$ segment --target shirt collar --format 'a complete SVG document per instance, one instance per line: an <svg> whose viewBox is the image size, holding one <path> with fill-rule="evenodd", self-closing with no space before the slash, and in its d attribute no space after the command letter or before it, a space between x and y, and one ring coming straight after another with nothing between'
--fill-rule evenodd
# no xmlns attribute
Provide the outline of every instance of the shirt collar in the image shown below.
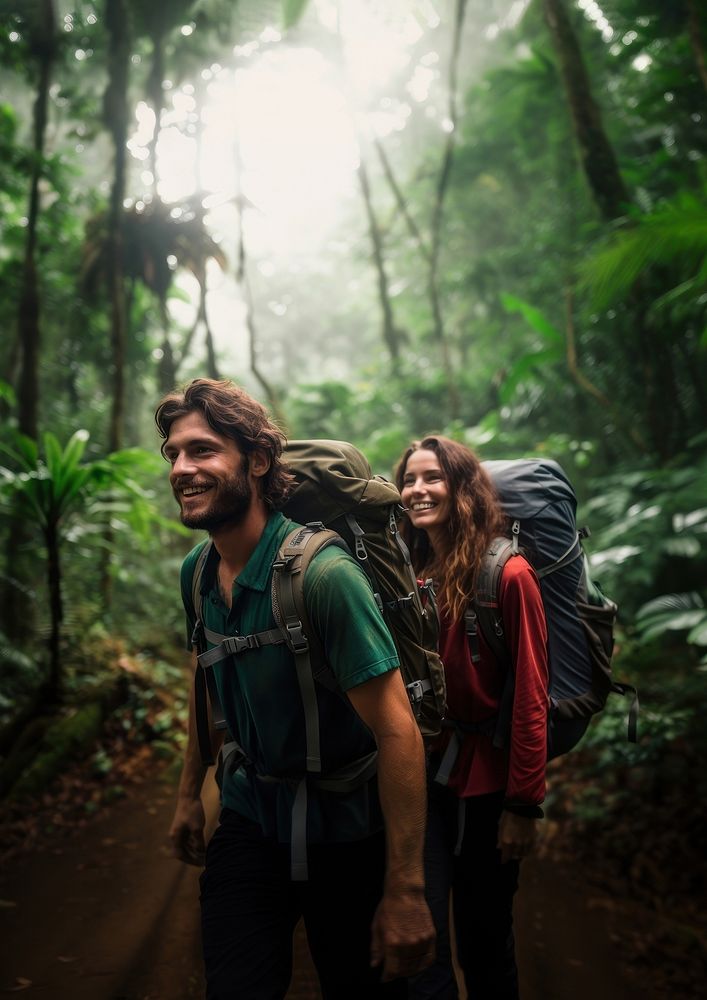
<svg viewBox="0 0 707 1000"><path fill-rule="evenodd" d="M278 549L290 526L290 522L279 512L274 512L269 515L265 528L255 549L251 555L245 567L236 580L238 586L262 592L268 587L273 563Z"/></svg>

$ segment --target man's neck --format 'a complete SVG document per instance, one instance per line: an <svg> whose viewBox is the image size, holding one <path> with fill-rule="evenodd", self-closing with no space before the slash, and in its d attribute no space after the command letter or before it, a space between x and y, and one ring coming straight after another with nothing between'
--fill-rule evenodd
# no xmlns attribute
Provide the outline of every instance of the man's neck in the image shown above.
<svg viewBox="0 0 707 1000"><path fill-rule="evenodd" d="M254 498L252 505L242 522L235 526L226 526L215 531L211 536L212 540L221 560L221 571L234 579L241 573L259 542L268 520L268 510L262 501Z"/></svg>

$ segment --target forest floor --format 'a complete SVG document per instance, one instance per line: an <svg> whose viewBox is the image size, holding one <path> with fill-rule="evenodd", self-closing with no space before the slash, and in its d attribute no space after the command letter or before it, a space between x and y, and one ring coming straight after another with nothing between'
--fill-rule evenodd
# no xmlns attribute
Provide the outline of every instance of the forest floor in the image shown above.
<svg viewBox="0 0 707 1000"><path fill-rule="evenodd" d="M198 926L198 871L172 860L166 838L174 801L174 768L156 760L147 746L124 754L117 767L121 796L87 812L86 803L95 802L98 778L87 773L86 765L76 765L31 811L5 810L0 816L0 846L3 861L0 877L0 932L3 941L0 992L36 994L56 1000L189 1000L203 995ZM542 852L525 862L515 914L523 1000L666 1000L679 994L664 991L649 964L644 964L629 943L650 932L651 913L595 887L576 863L554 860ZM301 927L297 932L296 966L289 1000L316 1000L319 994ZM210 815L216 815L215 785L211 782Z"/></svg>

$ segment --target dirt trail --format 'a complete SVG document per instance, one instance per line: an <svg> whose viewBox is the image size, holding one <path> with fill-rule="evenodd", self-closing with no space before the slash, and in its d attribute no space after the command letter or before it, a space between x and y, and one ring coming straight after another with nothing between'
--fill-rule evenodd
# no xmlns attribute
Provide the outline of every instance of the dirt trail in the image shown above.
<svg viewBox="0 0 707 1000"><path fill-rule="evenodd" d="M111 811L45 850L20 856L0 876L0 932L2 943L0 991L47 997L51 1000L189 1000L203 996L198 931L198 870L177 864L169 855L165 835L172 812L173 790L155 776L133 790L129 798L111 807ZM590 898L570 870L559 871L548 862L536 861L525 863L517 917L524 1000L637 1000L651 1000L644 990L637 992L623 982L616 950L602 916L601 900ZM299 932L295 975L289 995L290 1000L315 1000L319 996L303 936Z"/></svg>

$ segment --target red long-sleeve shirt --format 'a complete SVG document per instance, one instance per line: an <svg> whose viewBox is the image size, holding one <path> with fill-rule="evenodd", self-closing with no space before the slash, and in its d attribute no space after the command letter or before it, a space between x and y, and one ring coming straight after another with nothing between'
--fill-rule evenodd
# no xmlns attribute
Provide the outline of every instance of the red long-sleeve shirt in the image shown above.
<svg viewBox="0 0 707 1000"><path fill-rule="evenodd" d="M515 687L509 747L503 749L495 748L489 735L466 733L447 786L461 798L503 790L508 800L530 805L538 804L544 800L547 735L548 693L547 630L537 574L521 555L509 559L504 568L499 587L499 602L506 643L515 669ZM463 620L450 623L443 613L441 622L440 651L445 666L449 719L470 723L482 722L498 713L506 672L479 632L479 663L472 663Z"/></svg>

